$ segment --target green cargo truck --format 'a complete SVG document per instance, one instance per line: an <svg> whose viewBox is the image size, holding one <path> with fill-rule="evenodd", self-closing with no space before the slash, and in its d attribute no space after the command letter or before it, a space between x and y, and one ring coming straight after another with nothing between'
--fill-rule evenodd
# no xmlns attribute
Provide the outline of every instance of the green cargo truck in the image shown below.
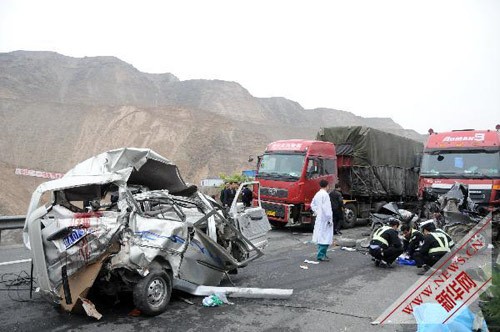
<svg viewBox="0 0 500 332"><path fill-rule="evenodd" d="M402 202L416 201L418 189L418 168L423 149L423 143L400 136L368 127L360 126L352 126L348 127L339 127L321 128L317 135L317 140L331 142L336 145L338 179L345 201L346 213L343 228L353 227L358 218L368 218L371 212L376 212L386 203L391 201Z"/></svg>

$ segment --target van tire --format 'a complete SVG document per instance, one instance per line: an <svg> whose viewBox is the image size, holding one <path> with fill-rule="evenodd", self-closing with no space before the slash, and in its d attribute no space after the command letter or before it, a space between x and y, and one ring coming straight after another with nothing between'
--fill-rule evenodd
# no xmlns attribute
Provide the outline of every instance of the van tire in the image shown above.
<svg viewBox="0 0 500 332"><path fill-rule="evenodd" d="M155 316L164 312L170 300L172 289L172 282L167 272L162 269L155 268L151 270L149 274L140 280L135 286L133 292L133 300L136 307L144 314L150 316Z"/></svg>

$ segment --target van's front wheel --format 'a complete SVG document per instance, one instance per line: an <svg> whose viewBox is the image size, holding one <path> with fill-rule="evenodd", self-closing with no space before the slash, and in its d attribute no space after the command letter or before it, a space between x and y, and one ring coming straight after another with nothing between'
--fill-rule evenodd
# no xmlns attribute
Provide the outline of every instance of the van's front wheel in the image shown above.
<svg viewBox="0 0 500 332"><path fill-rule="evenodd" d="M138 282L134 288L133 295L134 304L143 314L150 316L155 316L164 312L170 300L172 289L172 283L168 274L164 271L160 269L152 269L149 274Z"/></svg>

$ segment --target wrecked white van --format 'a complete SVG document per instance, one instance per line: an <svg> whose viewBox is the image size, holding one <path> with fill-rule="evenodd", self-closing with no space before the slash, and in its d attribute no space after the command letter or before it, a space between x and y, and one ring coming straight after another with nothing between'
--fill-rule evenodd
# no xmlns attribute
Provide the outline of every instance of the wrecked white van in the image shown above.
<svg viewBox="0 0 500 332"><path fill-rule="evenodd" d="M61 178L41 184L34 193L27 213L24 234L25 245L30 248L40 290L49 299L70 312L77 303L88 303L86 296L91 287L96 287L102 294L113 295L123 291L131 291L136 307L146 315L156 315L165 312L173 287L188 291L199 285L217 286L228 271L243 267L263 254L262 249L267 243L267 236L270 226L259 199L259 206L244 208L235 201L227 213L216 202L183 181L176 166L167 159L148 149L125 148L105 152L78 164Z"/></svg>

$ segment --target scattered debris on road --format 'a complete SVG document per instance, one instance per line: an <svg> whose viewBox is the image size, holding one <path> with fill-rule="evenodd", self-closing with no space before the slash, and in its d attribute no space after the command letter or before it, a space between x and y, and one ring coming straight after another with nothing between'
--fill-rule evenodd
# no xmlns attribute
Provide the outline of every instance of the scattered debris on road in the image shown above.
<svg viewBox="0 0 500 332"><path fill-rule="evenodd" d="M197 296L207 296L216 293L222 293L229 297L252 298L281 299L289 298L293 293L293 289L284 289L262 288L227 287L199 285L195 285L186 281L182 280L177 283L176 288Z"/></svg>
<svg viewBox="0 0 500 332"><path fill-rule="evenodd" d="M98 320L100 320L102 318L102 314L99 313L95 307L95 305L89 300L85 298L80 297L80 299L82 302L82 304L83 308L88 316L96 318Z"/></svg>
<svg viewBox="0 0 500 332"><path fill-rule="evenodd" d="M194 302L191 301L183 297L177 296L177 298L186 303L190 305L194 305Z"/></svg>
<svg viewBox="0 0 500 332"><path fill-rule="evenodd" d="M224 304L228 304L232 305L235 304L229 301L224 293L215 293L211 295L206 297L202 300L202 305L206 307L213 307L220 306Z"/></svg>
<svg viewBox="0 0 500 332"><path fill-rule="evenodd" d="M347 247L343 246L345 247L341 247L341 250L352 252L356 251L356 249L354 248Z"/></svg>

